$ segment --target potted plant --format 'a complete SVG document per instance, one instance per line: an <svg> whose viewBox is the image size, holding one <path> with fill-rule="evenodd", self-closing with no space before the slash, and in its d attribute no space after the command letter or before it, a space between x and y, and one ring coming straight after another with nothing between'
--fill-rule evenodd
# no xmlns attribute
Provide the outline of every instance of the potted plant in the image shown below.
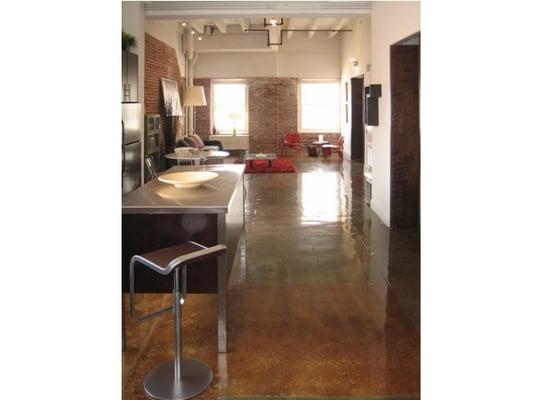
<svg viewBox="0 0 533 400"><path fill-rule="evenodd" d="M136 48L137 46L137 39L132 35L124 31L122 31L122 50L126 52L130 52L130 50Z"/></svg>

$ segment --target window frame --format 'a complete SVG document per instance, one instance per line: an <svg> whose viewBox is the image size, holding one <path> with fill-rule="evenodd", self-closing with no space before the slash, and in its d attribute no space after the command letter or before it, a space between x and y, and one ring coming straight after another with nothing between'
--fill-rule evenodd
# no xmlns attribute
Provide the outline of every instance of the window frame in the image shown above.
<svg viewBox="0 0 533 400"><path fill-rule="evenodd" d="M342 125L341 117L340 98L342 94L340 90L341 86L341 83L339 79L302 79L298 81L298 97L297 101L298 105L298 113L297 122L298 132L307 133L341 133L341 123ZM336 83L338 87L337 106L336 115L337 113L337 127L334 129L306 129L302 128L302 84L307 84L309 83Z"/></svg>
<svg viewBox="0 0 533 400"><path fill-rule="evenodd" d="M214 124L215 114L215 93L214 86L218 84L244 84L245 88L245 105L244 103L245 132L237 132L235 135L241 137L249 135L249 114L248 97L249 87L248 83L246 79L212 79L210 85L210 128L210 136L216 136L212 134ZM221 131L215 135L218 136L229 137L233 136L232 131L225 133Z"/></svg>

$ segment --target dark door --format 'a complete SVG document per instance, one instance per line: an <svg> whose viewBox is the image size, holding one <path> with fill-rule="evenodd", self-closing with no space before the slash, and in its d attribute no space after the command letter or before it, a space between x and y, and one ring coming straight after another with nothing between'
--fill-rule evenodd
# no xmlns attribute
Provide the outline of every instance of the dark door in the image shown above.
<svg viewBox="0 0 533 400"><path fill-rule="evenodd" d="M362 77L358 77L354 78L351 78L351 159L363 162L364 160L364 123L363 119L364 111L363 103L364 95L364 81Z"/></svg>
<svg viewBox="0 0 533 400"><path fill-rule="evenodd" d="M399 44L390 46L391 94L391 214L391 228L415 228L419 227L420 201L420 138L419 115L419 93L420 71L419 45L403 44Z"/></svg>

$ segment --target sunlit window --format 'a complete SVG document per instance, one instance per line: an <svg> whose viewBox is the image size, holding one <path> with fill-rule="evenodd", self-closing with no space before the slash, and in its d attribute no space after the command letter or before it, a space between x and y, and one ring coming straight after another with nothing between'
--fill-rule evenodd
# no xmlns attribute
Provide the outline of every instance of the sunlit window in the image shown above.
<svg viewBox="0 0 533 400"><path fill-rule="evenodd" d="M339 132L340 128L340 121L339 98L340 95L338 82L322 82L302 81L299 86L299 131L306 132Z"/></svg>
<svg viewBox="0 0 533 400"><path fill-rule="evenodd" d="M245 82L221 82L214 83L212 87L213 123L219 133L229 135L235 134L238 135L244 135L248 134L247 113L247 90Z"/></svg>

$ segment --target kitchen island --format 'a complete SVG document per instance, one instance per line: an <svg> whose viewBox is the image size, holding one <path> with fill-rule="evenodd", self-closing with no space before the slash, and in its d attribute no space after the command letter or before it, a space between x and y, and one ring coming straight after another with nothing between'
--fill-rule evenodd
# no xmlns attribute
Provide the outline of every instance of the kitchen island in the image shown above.
<svg viewBox="0 0 533 400"><path fill-rule="evenodd" d="M122 275L124 292L129 291L129 261L133 255L151 251L191 240L208 247L217 244L225 244L228 249L225 257L204 261L187 270L187 293L216 293L218 298L218 352L226 352L227 340L226 332L227 310L227 287L231 269L238 251L240 239L244 232L244 185L243 181L244 165L234 164L174 167L161 174L188 171L210 171L218 173L218 177L196 189L177 189L172 185L153 180L122 198ZM172 292L173 283L171 279L156 274L146 269L138 268L136 272L136 291L154 293Z"/></svg>

